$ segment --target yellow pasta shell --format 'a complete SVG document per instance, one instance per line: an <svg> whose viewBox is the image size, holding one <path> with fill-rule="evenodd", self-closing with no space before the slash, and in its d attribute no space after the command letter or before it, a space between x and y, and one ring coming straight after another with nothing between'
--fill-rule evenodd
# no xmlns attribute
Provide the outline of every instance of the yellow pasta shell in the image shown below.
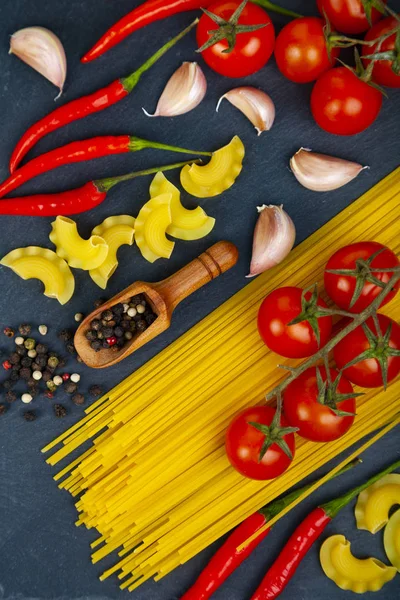
<svg viewBox="0 0 400 600"><path fill-rule="evenodd" d="M322 568L327 577L335 582L337 586L344 590L350 590L356 593L363 593L369 591L379 591L386 583L394 578L396 574L396 568L386 565L376 558L359 559L353 556L351 552L350 542L342 535L334 535L325 540L321 547L320 554L320 560Z"/></svg>
<svg viewBox="0 0 400 600"><path fill-rule="evenodd" d="M153 198L164 193L170 193L172 197L170 206L172 222L167 229L167 233L173 237L184 240L189 241L200 239L209 234L215 225L215 219L208 216L204 210L199 206L192 210L186 209L181 203L179 189L170 182L168 180L162 172L158 172L154 178L150 186L150 197Z"/></svg>
<svg viewBox="0 0 400 600"><path fill-rule="evenodd" d="M56 247L57 254L67 262L71 267L86 270L94 269L100 266L104 261L108 252L108 247L104 239L96 235L92 236L87 240L83 239L78 233L76 224L73 220L63 216L57 216L56 220L52 223L52 230L49 237L52 242Z"/></svg>
<svg viewBox="0 0 400 600"><path fill-rule="evenodd" d="M152 263L159 258L170 258L175 244L166 237L166 232L172 220L171 215L170 205L172 197L170 193L165 193L151 199L147 203L143 205L135 222L135 241L143 256L147 260Z"/></svg>
<svg viewBox="0 0 400 600"><path fill-rule="evenodd" d="M397 510L391 517L385 529L384 534L384 546L386 554L392 565L400 572L400 510Z"/></svg>
<svg viewBox="0 0 400 600"><path fill-rule="evenodd" d="M367 530L374 534L385 526L389 519L389 511L395 505L400 503L400 474L390 474L385 476L375 483L359 494L355 509L355 515L358 528Z"/></svg>
<svg viewBox="0 0 400 600"><path fill-rule="evenodd" d="M228 145L214 152L209 163L203 166L195 164L187 165L182 169L180 177L182 186L186 191L194 196L203 198L212 197L220 194L231 187L241 172L245 149L243 144L239 137L235 136Z"/></svg>
<svg viewBox="0 0 400 600"><path fill-rule="evenodd" d="M107 285L108 281L115 271L118 265L117 252L121 245L131 245L134 243L135 223L134 217L127 215L120 215L118 216L112 216L106 219L99 225L93 229L92 236L99 236L103 238L108 247L108 251L104 261L101 265L94 269L90 269L89 274L92 279L100 288L105 289Z"/></svg>
<svg viewBox="0 0 400 600"><path fill-rule="evenodd" d="M75 286L75 281L72 273L67 263L62 259L52 250L34 246L23 248L19 248L12 251L2 258L1 264L10 268L24 280L33 279L38 279L44 284L44 294L48 297L57 299L62 304L67 303L73 295Z"/></svg>

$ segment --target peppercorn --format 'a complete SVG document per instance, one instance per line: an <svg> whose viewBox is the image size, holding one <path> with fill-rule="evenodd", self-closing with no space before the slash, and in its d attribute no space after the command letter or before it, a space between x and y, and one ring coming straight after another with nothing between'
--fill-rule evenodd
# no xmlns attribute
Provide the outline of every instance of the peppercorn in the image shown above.
<svg viewBox="0 0 400 600"><path fill-rule="evenodd" d="M99 331L97 335L97 339L101 340L104 339L104 335L103 335L102 331Z"/></svg>
<svg viewBox="0 0 400 600"><path fill-rule="evenodd" d="M43 373L42 378L44 380L42 381L46 383L52 379L52 373L50 371L46 369Z"/></svg>
<svg viewBox="0 0 400 600"><path fill-rule="evenodd" d="M51 355L53 356L50 356L47 362L48 366L50 369L54 369L58 367L59 361L57 356Z"/></svg>
<svg viewBox="0 0 400 600"><path fill-rule="evenodd" d="M23 414L24 419L28 422L31 422L35 420L36 418L36 413L33 411L25 411Z"/></svg>
<svg viewBox="0 0 400 600"><path fill-rule="evenodd" d="M31 377L32 373L31 369L27 367L23 367L19 372L19 375L21 379L27 380Z"/></svg>
<svg viewBox="0 0 400 600"><path fill-rule="evenodd" d="M48 327L46 325L42 324L43 325L39 325L38 328L39 333L44 336L45 335L46 335L48 331Z"/></svg>
<svg viewBox="0 0 400 600"><path fill-rule="evenodd" d="M130 307L127 313L129 317L133 317L132 318L136 316L137 312L136 307Z"/></svg>
<svg viewBox="0 0 400 600"><path fill-rule="evenodd" d="M6 398L7 402L12 403L16 401L17 400L17 396L15 392L11 390L9 390L6 394Z"/></svg>
<svg viewBox="0 0 400 600"><path fill-rule="evenodd" d="M21 363L22 367L31 367L33 360L27 356L22 358Z"/></svg>
<svg viewBox="0 0 400 600"><path fill-rule="evenodd" d="M44 394L45 397L49 399L53 399L54 397L54 393L50 391L46 391Z"/></svg>
<svg viewBox="0 0 400 600"><path fill-rule="evenodd" d="M124 333L124 331L122 327L118 326L114 328L114 335L119 338L119 337L123 337Z"/></svg>
<svg viewBox="0 0 400 600"><path fill-rule="evenodd" d="M146 330L147 328L147 323L143 319L136 321L136 327L137 331L142 332Z"/></svg>
<svg viewBox="0 0 400 600"><path fill-rule="evenodd" d="M65 392L69 394L74 394L77 390L77 384L71 381L69 381L65 384L64 388Z"/></svg>
<svg viewBox="0 0 400 600"><path fill-rule="evenodd" d="M5 360L2 364L3 368L6 370L10 370L12 367L12 365L10 361L9 360Z"/></svg>
<svg viewBox="0 0 400 600"><path fill-rule="evenodd" d="M70 375L68 373L64 373L62 376L62 378L64 382L69 380L70 379Z"/></svg>
<svg viewBox="0 0 400 600"><path fill-rule="evenodd" d="M67 342L71 340L73 338L73 334L71 330L69 329L62 329L58 335L59 339L63 341L63 342Z"/></svg>
<svg viewBox="0 0 400 600"><path fill-rule="evenodd" d="M113 336L114 331L112 327L103 327L101 330L101 332L104 338L107 338Z"/></svg>
<svg viewBox="0 0 400 600"><path fill-rule="evenodd" d="M63 384L63 378L61 376L57 375L53 378L53 382L57 387Z"/></svg>
<svg viewBox="0 0 400 600"><path fill-rule="evenodd" d="M7 410L7 408L5 404L0 404L0 416L5 414Z"/></svg>
<svg viewBox="0 0 400 600"><path fill-rule="evenodd" d="M155 321L157 317L154 313L151 313L147 315L146 314L145 319L148 326L149 326Z"/></svg>
<svg viewBox="0 0 400 600"><path fill-rule="evenodd" d="M66 343L66 348L67 352L71 354L75 354L76 352L76 351L75 347L73 343L68 343L67 345Z"/></svg>
<svg viewBox="0 0 400 600"><path fill-rule="evenodd" d="M108 309L108 310L102 312L101 315L101 319L107 322L112 320L113 319L113 315L112 311Z"/></svg>
<svg viewBox="0 0 400 600"><path fill-rule="evenodd" d="M92 342L91 341L90 345L93 350L97 352L101 349L102 345L101 341L97 340L96 340Z"/></svg>
<svg viewBox="0 0 400 600"><path fill-rule="evenodd" d="M12 338L14 336L15 332L11 327L5 327L3 331L4 335L10 338Z"/></svg>
<svg viewBox="0 0 400 600"><path fill-rule="evenodd" d="M33 398L31 394L29 393L24 393L21 397L22 402L25 404L29 404L31 403Z"/></svg>
<svg viewBox="0 0 400 600"><path fill-rule="evenodd" d="M92 330L98 331L101 327L101 322L99 319L95 319L91 321L90 326Z"/></svg>
<svg viewBox="0 0 400 600"><path fill-rule="evenodd" d="M58 368L62 368L65 367L67 362L65 358L63 357L58 357L59 359Z"/></svg>
<svg viewBox="0 0 400 600"><path fill-rule="evenodd" d="M84 396L80 393L77 393L72 396L72 400L74 404L78 405L82 405L84 404L85 400Z"/></svg>
<svg viewBox="0 0 400 600"><path fill-rule="evenodd" d="M135 306L140 303L143 298L143 296L141 295L136 295L132 297L131 296L130 303L131 304Z"/></svg>
<svg viewBox="0 0 400 600"><path fill-rule="evenodd" d="M122 303L118 303L112 307L112 310L115 316L120 316L123 314L124 310L124 306Z"/></svg>
<svg viewBox="0 0 400 600"><path fill-rule="evenodd" d="M86 339L90 340L88 341L95 341L93 340L97 339L97 333L95 330L91 329L92 330L88 330L85 335Z"/></svg>
<svg viewBox="0 0 400 600"><path fill-rule="evenodd" d="M38 369L37 370L43 369L47 364L47 359L48 361L47 355L45 355L41 354L43 355L38 355L35 359L34 364L37 365Z"/></svg>
<svg viewBox="0 0 400 600"><path fill-rule="evenodd" d="M23 345L22 346L18 346L16 349L16 353L20 356L24 356L28 353Z"/></svg>
<svg viewBox="0 0 400 600"><path fill-rule="evenodd" d="M125 313L127 312L129 308L129 304L128 303L124 303L123 306L123 312Z"/></svg>
<svg viewBox="0 0 400 600"><path fill-rule="evenodd" d="M12 388L15 384L15 382L10 379L6 379L8 380L4 381L3 385L6 390L11 390Z"/></svg>
<svg viewBox="0 0 400 600"><path fill-rule="evenodd" d="M29 350L27 354L28 354L28 357L32 359L36 358L37 354L37 351L34 349L30 350Z"/></svg>
<svg viewBox="0 0 400 600"><path fill-rule="evenodd" d="M20 324L18 328L19 333L23 336L29 336L29 335L31 332L31 326L28 324Z"/></svg>
<svg viewBox="0 0 400 600"><path fill-rule="evenodd" d="M10 355L9 359L10 363L14 365L14 364L18 364L21 360L21 359L20 355L16 352L14 352Z"/></svg>
<svg viewBox="0 0 400 600"><path fill-rule="evenodd" d="M15 383L19 380L19 371L12 371L9 378L10 380L11 381Z"/></svg>
<svg viewBox="0 0 400 600"><path fill-rule="evenodd" d="M36 349L37 354L46 354L48 351L48 347L44 344L39 343L36 347L35 349Z"/></svg>
<svg viewBox="0 0 400 600"><path fill-rule="evenodd" d="M136 309L139 314L143 314L144 313L146 309L145 308L142 304L138 304L136 307Z"/></svg>
<svg viewBox="0 0 400 600"><path fill-rule="evenodd" d="M131 326L131 321L124 319L121 323L121 327L125 330L129 330Z"/></svg>
<svg viewBox="0 0 400 600"><path fill-rule="evenodd" d="M38 394L39 392L37 386L35 387L31 387L29 391L30 395L31 393L32 398L35 398Z"/></svg>
<svg viewBox="0 0 400 600"><path fill-rule="evenodd" d="M77 355L76 358L77 362L83 364L84 362L81 356L79 355Z"/></svg>
<svg viewBox="0 0 400 600"><path fill-rule="evenodd" d="M15 343L18 347L19 346L23 345L25 340L24 339L22 336L17 336L15 339Z"/></svg>
<svg viewBox="0 0 400 600"><path fill-rule="evenodd" d="M74 320L77 322L81 322L83 320L84 316L82 313L76 313L74 316Z"/></svg>
<svg viewBox="0 0 400 600"><path fill-rule="evenodd" d="M54 392L57 388L56 384L52 381L54 380L48 380L46 383L46 385L49 391Z"/></svg>
<svg viewBox="0 0 400 600"><path fill-rule="evenodd" d="M27 385L29 388L36 387L37 383L37 382L32 375L27 381Z"/></svg>
<svg viewBox="0 0 400 600"><path fill-rule="evenodd" d="M111 336L106 339L106 343L107 342L109 346L114 346L117 342L117 338L115 336Z"/></svg>
<svg viewBox="0 0 400 600"><path fill-rule="evenodd" d="M33 380L36 381L40 381L42 378L42 372L39 370L34 370L32 376Z"/></svg>
<svg viewBox="0 0 400 600"><path fill-rule="evenodd" d="M92 385L89 389L89 394L92 396L97 397L103 395L103 389L98 385Z"/></svg>
<svg viewBox="0 0 400 600"><path fill-rule="evenodd" d="M99 299L95 300L94 305L95 308L98 308L104 304L106 300L103 298L97 298Z"/></svg>
<svg viewBox="0 0 400 600"><path fill-rule="evenodd" d="M13 364L11 370L15 372L19 372L19 371L21 367L21 365L19 364L15 364L14 366Z"/></svg>
<svg viewBox="0 0 400 600"><path fill-rule="evenodd" d="M24 345L27 350L31 350L35 348L36 344L36 341L32 338L27 338L24 343Z"/></svg>
<svg viewBox="0 0 400 600"><path fill-rule="evenodd" d="M124 338L129 341L130 340L133 338L133 333L129 331L126 331L124 334Z"/></svg>
<svg viewBox="0 0 400 600"><path fill-rule="evenodd" d="M108 342L109 341L105 340L102 343L102 347L105 349L109 349L111 347Z"/></svg>

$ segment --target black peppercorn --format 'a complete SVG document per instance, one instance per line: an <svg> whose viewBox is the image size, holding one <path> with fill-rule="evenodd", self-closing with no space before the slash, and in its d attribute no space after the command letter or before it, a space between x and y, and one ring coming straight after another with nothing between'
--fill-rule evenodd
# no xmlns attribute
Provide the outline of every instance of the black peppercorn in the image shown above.
<svg viewBox="0 0 400 600"><path fill-rule="evenodd" d="M96 352L100 350L102 346L102 342L100 340L96 340L92 342L91 341L90 345L93 350L96 351Z"/></svg>
<svg viewBox="0 0 400 600"><path fill-rule="evenodd" d="M156 319L157 318L155 314L154 313L150 313L145 316L145 319L148 326L150 326Z"/></svg>
<svg viewBox="0 0 400 600"><path fill-rule="evenodd" d="M66 343L66 348L67 352L71 354L75 354L76 352L76 351L75 347L73 343L68 343L67 345Z"/></svg>
<svg viewBox="0 0 400 600"><path fill-rule="evenodd" d="M141 333L147 329L147 323L143 319L136 321L136 327L137 331Z"/></svg>
<svg viewBox="0 0 400 600"><path fill-rule="evenodd" d="M48 355L38 355L37 357L36 355L34 362L37 366L38 368L34 370L40 370L44 368L47 364L48 357L46 356ZM32 367L33 369L33 365L32 363Z"/></svg>
<svg viewBox="0 0 400 600"><path fill-rule="evenodd" d="M29 336L29 335L31 332L31 326L28 324L20 324L18 328L19 333L23 336Z"/></svg>
<svg viewBox="0 0 400 600"><path fill-rule="evenodd" d="M3 385L6 390L11 390L13 386L14 386L16 382L11 380L11 378L4 381Z"/></svg>
<svg viewBox="0 0 400 600"><path fill-rule="evenodd" d="M31 358L27 357L23 357L21 361L22 368L23 367L31 367L33 360Z"/></svg>
<svg viewBox="0 0 400 600"><path fill-rule="evenodd" d="M114 335L114 331L112 327L111 327L105 326L107 327L102 327L101 332L103 337L106 338L110 337Z"/></svg>
<svg viewBox="0 0 400 600"><path fill-rule="evenodd" d="M69 394L74 394L77 390L77 384L71 381L68 381L64 386L64 388L65 392Z"/></svg>
<svg viewBox="0 0 400 600"><path fill-rule="evenodd" d="M103 393L103 389L98 385L92 385L89 389L89 394L92 396L97 397L102 395Z"/></svg>
<svg viewBox="0 0 400 600"><path fill-rule="evenodd" d="M21 367L21 365L19 364L14 364L16 365L12 365L11 369L13 372L17 372L18 373Z"/></svg>
<svg viewBox="0 0 400 600"><path fill-rule="evenodd" d="M24 368L20 369L19 374L20 378L27 380L31 377L32 373L31 369L27 367L22 367Z"/></svg>
<svg viewBox="0 0 400 600"><path fill-rule="evenodd" d="M86 337L89 341L95 341L93 340L97 339L97 334L96 330L90 329L92 330L88 330L85 335Z"/></svg>
<svg viewBox="0 0 400 600"><path fill-rule="evenodd" d="M77 405L83 405L85 401L85 399L83 395L79 393L77 393L72 396L72 401Z"/></svg>
<svg viewBox="0 0 400 600"><path fill-rule="evenodd" d="M119 337L123 337L124 333L124 331L122 327L118 326L116 326L114 330L114 335L119 338Z"/></svg>
<svg viewBox="0 0 400 600"><path fill-rule="evenodd" d="M129 330L131 326L131 321L126 319L124 319L121 323L121 327L125 330Z"/></svg>
<svg viewBox="0 0 400 600"><path fill-rule="evenodd" d="M123 304L122 303L118 303L112 307L112 310L115 316L120 316L123 314L124 310Z"/></svg>
<svg viewBox="0 0 400 600"><path fill-rule="evenodd" d="M46 354L48 351L48 349L46 345L44 344L38 343L40 344L37 344L35 349L36 349L37 354Z"/></svg>
<svg viewBox="0 0 400 600"><path fill-rule="evenodd" d="M27 353L27 351L24 346L18 346L15 352L20 356L25 356ZM37 351L37 348L36 349Z"/></svg>
<svg viewBox="0 0 400 600"><path fill-rule="evenodd" d="M21 356L16 352L14 352L10 355L9 360L11 363L12 364L18 364L21 360Z"/></svg>
<svg viewBox="0 0 400 600"><path fill-rule="evenodd" d="M47 369L43 372L42 379L44 383L46 383L52 379L52 373L48 370Z"/></svg>
<svg viewBox="0 0 400 600"><path fill-rule="evenodd" d="M109 344L105 339L102 343L102 347L106 349L110 348L110 345Z"/></svg>
<svg viewBox="0 0 400 600"><path fill-rule="evenodd" d="M58 368L62 368L65 367L67 362L65 358L63 357L59 357L59 359Z"/></svg>
<svg viewBox="0 0 400 600"><path fill-rule="evenodd" d="M11 381L15 383L19 380L19 371L12 371L9 378L10 380Z"/></svg>
<svg viewBox="0 0 400 600"><path fill-rule="evenodd" d="M35 388L37 384L37 381L32 377L30 377L27 381L27 386L30 388Z"/></svg>
<svg viewBox="0 0 400 600"><path fill-rule="evenodd" d="M0 416L5 414L7 410L7 406L4 404L0 404Z"/></svg>
<svg viewBox="0 0 400 600"><path fill-rule="evenodd" d="M67 415L67 411L65 407L63 405L59 404L55 404L54 407L54 412L56 417L58 418L62 418L66 416Z"/></svg>
<svg viewBox="0 0 400 600"><path fill-rule="evenodd" d="M36 418L36 413L32 411L25 411L23 414L24 419L29 422L31 422L35 420Z"/></svg>
<svg viewBox="0 0 400 600"><path fill-rule="evenodd" d="M98 308L103 305L106 300L104 298L101 298L97 299L94 303L94 307L97 308Z"/></svg>
<svg viewBox="0 0 400 600"><path fill-rule="evenodd" d="M112 320L113 318L113 314L111 310L106 310L101 313L101 318L102 320L107 322Z"/></svg>
<svg viewBox="0 0 400 600"><path fill-rule="evenodd" d="M6 398L7 402L12 403L16 401L17 399L17 395L14 391L10 390L6 393Z"/></svg>
<svg viewBox="0 0 400 600"><path fill-rule="evenodd" d="M59 339L63 341L63 342L67 342L73 339L73 334L71 330L69 329L63 329L58 335Z"/></svg>
<svg viewBox="0 0 400 600"><path fill-rule="evenodd" d="M38 389L35 385L35 387L31 387L29 390L30 395L31 393L32 398L34 398L38 395L39 391L38 393Z"/></svg>
<svg viewBox="0 0 400 600"><path fill-rule="evenodd" d="M92 330L98 331L101 327L101 322L99 319L95 319L91 321L90 326Z"/></svg>
<svg viewBox="0 0 400 600"><path fill-rule="evenodd" d="M136 305L140 303L143 298L143 296L141 295L136 295L132 297L131 296L130 303L131 304L136 307Z"/></svg>

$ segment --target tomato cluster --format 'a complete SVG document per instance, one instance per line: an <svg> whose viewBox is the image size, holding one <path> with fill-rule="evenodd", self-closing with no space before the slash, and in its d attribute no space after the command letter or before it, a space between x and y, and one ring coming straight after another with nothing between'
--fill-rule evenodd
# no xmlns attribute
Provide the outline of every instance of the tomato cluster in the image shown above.
<svg viewBox="0 0 400 600"><path fill-rule="evenodd" d="M228 429L226 437L226 451L231 464L243 475L255 479L273 479L289 468L295 449L294 432L305 439L317 442L333 441L345 434L353 424L356 411L356 398L359 394L354 392L352 383L367 388L386 387L400 372L400 325L385 315L370 316L362 325L354 329L335 345L333 352L336 367L316 366L308 368L284 389L282 400L283 413L269 406L258 406L247 409L235 417ZM261 304L258 316L258 327L261 338L270 349L284 357L301 358L312 356L330 340L333 324L331 312L315 290L305 290L295 287L282 287L271 292ZM324 283L327 294L340 310L355 314L363 312L377 297L393 275L392 269L399 268L400 261L390 249L376 242L357 242L341 248L331 256L325 268ZM382 301L381 307L393 299L400 288L397 284ZM336 325L336 333L352 321L348 316Z"/></svg>
<svg viewBox="0 0 400 600"><path fill-rule="evenodd" d="M282 74L291 81L298 83L316 82L311 94L311 111L317 124L327 132L339 135L353 135L362 132L376 120L382 105L382 92L374 84L392 87L400 87L400 21L394 16L383 17L386 0L376 3L369 0L317 0L317 8L322 16L296 18L285 26L276 38L273 24L264 9L249 2L242 8L240 0L216 0L201 18L197 30L197 40L204 59L213 70L228 77L242 77L260 70L268 61L274 51L277 65ZM373 45L362 45L363 62L359 61L355 69L337 65L340 48L356 44L358 40L346 36L367 32L365 42L378 41ZM372 56L374 56L372 74L367 71Z"/></svg>

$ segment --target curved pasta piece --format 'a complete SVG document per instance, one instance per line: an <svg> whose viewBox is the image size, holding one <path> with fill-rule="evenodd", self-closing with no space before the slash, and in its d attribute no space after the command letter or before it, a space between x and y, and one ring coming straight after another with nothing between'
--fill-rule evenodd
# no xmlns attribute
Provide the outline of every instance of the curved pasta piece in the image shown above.
<svg viewBox="0 0 400 600"><path fill-rule="evenodd" d="M86 240L79 235L75 221L67 217L61 216L57 216L56 220L52 224L52 230L49 237L52 242L56 247L57 254L67 262L71 267L86 270L95 269L103 263L108 253L108 247L104 239L96 235Z"/></svg>
<svg viewBox="0 0 400 600"><path fill-rule="evenodd" d="M39 279L44 285L44 294L48 297L57 299L62 305L68 302L74 293L75 281L72 273L67 263L51 250L34 246L23 248L19 248L12 251L2 258L1 264L10 268L24 280L33 279Z"/></svg>
<svg viewBox="0 0 400 600"><path fill-rule="evenodd" d="M175 244L166 237L166 232L172 221L170 208L171 198L171 193L165 193L149 200L141 209L135 222L135 241L143 256L147 260L152 263L159 258L170 258Z"/></svg>
<svg viewBox="0 0 400 600"><path fill-rule="evenodd" d="M135 223L134 217L127 215L121 215L117 216L112 216L106 219L99 225L93 229L92 236L100 236L106 243L108 247L108 251L103 263L96 268L89 270L89 274L92 279L100 288L105 289L107 285L108 281L115 271L118 265L117 252L121 245L131 245L134 243Z"/></svg>
<svg viewBox="0 0 400 600"><path fill-rule="evenodd" d="M335 582L337 586L344 590L350 590L356 593L363 593L369 591L379 591L386 583L394 578L396 574L396 568L386 565L376 558L359 559L353 556L351 552L350 543L343 535L334 535L325 540L321 547L320 554L320 560L322 568L327 577Z"/></svg>
<svg viewBox="0 0 400 600"><path fill-rule="evenodd" d="M390 518L384 532L384 546L386 554L389 560L394 567L400 572L400 510L397 510Z"/></svg>
<svg viewBox="0 0 400 600"><path fill-rule="evenodd" d="M214 152L209 163L203 166L195 164L185 166L181 172L181 184L186 191L194 196L203 198L212 197L220 194L231 187L242 170L242 164L245 153L245 149L243 144L239 137L235 136L228 145Z"/></svg>
<svg viewBox="0 0 400 600"><path fill-rule="evenodd" d="M400 503L400 474L389 474L382 478L359 494L355 509L355 515L358 529L364 529L374 534L385 526L389 519L389 512L392 506Z"/></svg>
<svg viewBox="0 0 400 600"><path fill-rule="evenodd" d="M172 197L170 206L172 222L167 229L167 233L173 237L187 241L196 240L204 237L210 233L215 224L215 219L208 216L204 210L199 206L191 210L186 209L181 203L179 189L174 186L165 176L162 172L158 172L151 183L150 190L150 197L153 198L164 193L170 193Z"/></svg>

